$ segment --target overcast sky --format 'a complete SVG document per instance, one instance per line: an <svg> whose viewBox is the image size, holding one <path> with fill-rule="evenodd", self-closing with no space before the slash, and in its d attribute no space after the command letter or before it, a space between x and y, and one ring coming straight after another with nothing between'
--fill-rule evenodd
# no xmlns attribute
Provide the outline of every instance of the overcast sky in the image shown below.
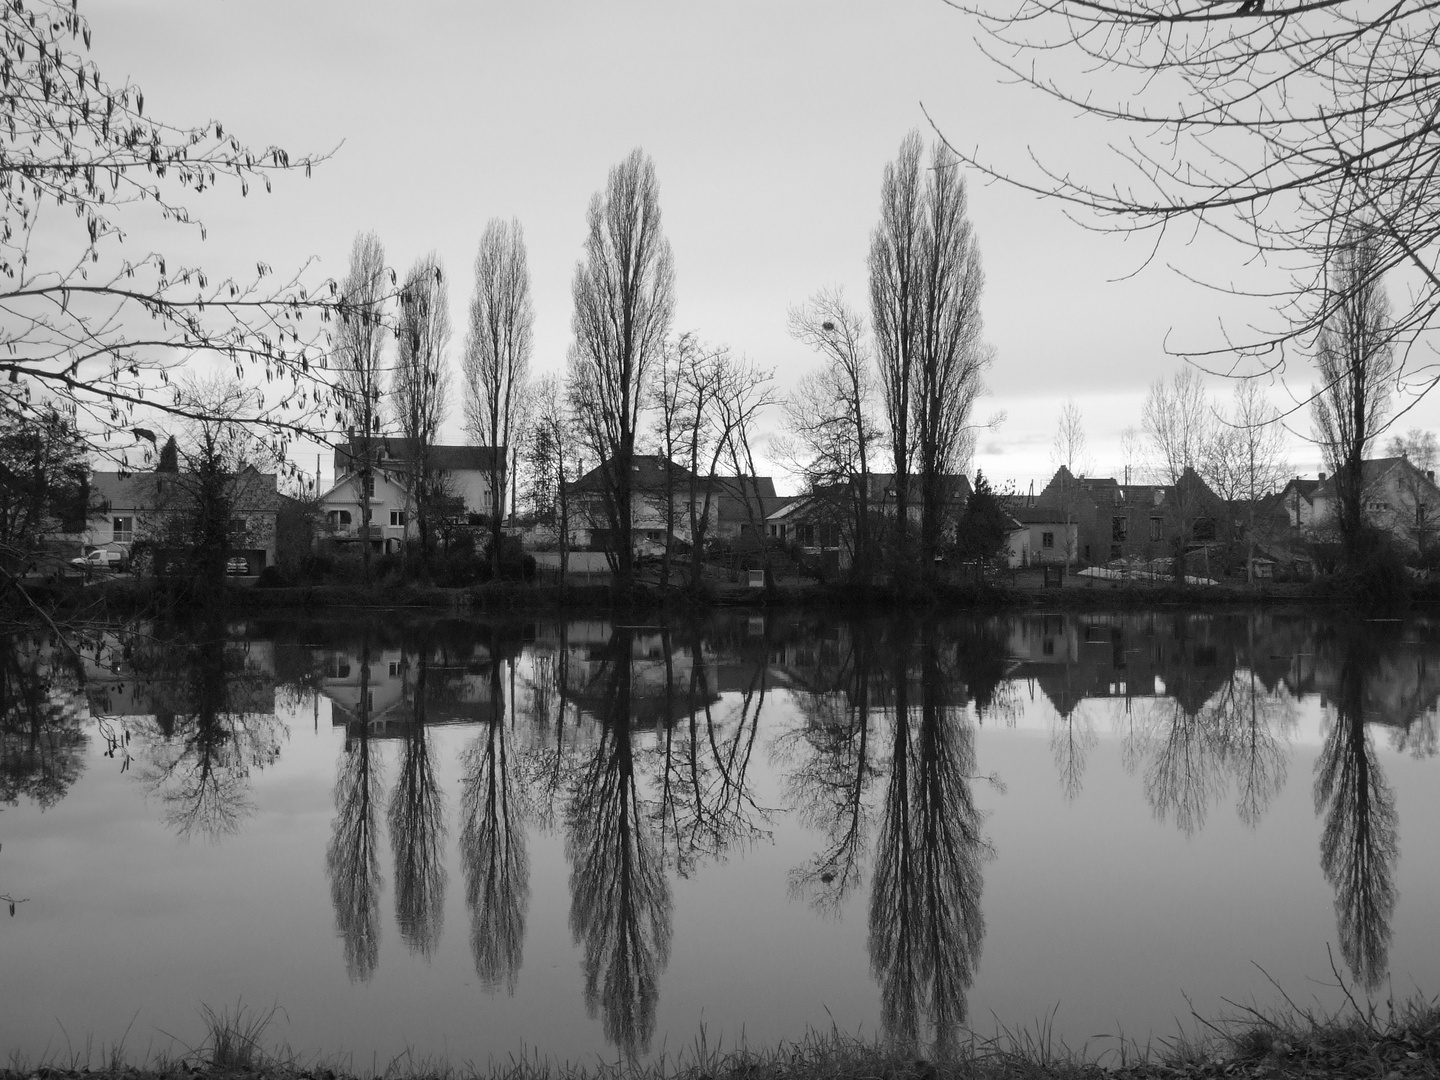
<svg viewBox="0 0 1440 1080"><path fill-rule="evenodd" d="M783 388L816 361L786 333L786 311L822 286L841 285L856 305L868 310L865 258L878 213L881 173L910 127L929 129L925 111L952 142L1022 166L1031 151L1053 164L1102 177L1116 172L1102 151L1105 133L1009 84L975 46L976 25L938 0L631 0L504 3L343 0L108 0L81 4L94 29L92 56L108 79L141 84L148 114L179 124L217 118L249 144L332 155L309 179L283 177L271 195L193 197L188 204L210 227L199 254L217 271L267 262L281 272L314 258L311 277L343 276L356 231L375 230L399 272L433 248L446 266L455 335L449 352L457 370L478 239L489 218L517 216L525 229L536 312L534 369L560 370L570 335L570 285L583 238L585 208L612 166L638 145L654 159L677 276L677 330L693 330L774 369ZM987 272L983 314L996 358L978 414L1007 417L982 438L976 464L997 480L1044 483L1057 412L1068 394L1082 407L1095 472L1117 471L1121 430L1136 424L1147 384L1180 366L1166 350L1212 342L1221 325L1264 316L1185 283L1166 262L1225 281L1238 271L1244 252L1176 237L1140 273L1148 248L1077 227L1049 202L971 177L970 208ZM1319 453L1296 441L1295 471L1314 473ZM458 395L444 435L460 441ZM1308 388L1308 371L1291 366L1291 391ZM1411 416L1432 427L1429 402Z"/></svg>

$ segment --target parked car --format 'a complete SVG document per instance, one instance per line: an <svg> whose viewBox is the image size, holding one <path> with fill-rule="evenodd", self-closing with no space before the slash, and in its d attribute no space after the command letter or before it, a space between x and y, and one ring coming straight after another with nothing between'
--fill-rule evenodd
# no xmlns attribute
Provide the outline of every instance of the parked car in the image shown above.
<svg viewBox="0 0 1440 1080"><path fill-rule="evenodd" d="M124 553L120 551L111 549L96 549L84 555L70 560L72 566L89 571L99 570L113 572L120 570L124 562Z"/></svg>
<svg viewBox="0 0 1440 1080"><path fill-rule="evenodd" d="M226 568L226 574L233 576L249 576L249 562L244 556L234 556L227 561Z"/></svg>

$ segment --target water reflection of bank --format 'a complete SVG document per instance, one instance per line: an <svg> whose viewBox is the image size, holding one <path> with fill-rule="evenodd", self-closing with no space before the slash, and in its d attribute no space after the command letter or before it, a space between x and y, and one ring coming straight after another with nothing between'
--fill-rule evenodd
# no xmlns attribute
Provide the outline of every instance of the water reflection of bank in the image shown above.
<svg viewBox="0 0 1440 1080"><path fill-rule="evenodd" d="M1147 615L835 621L802 615L639 627L604 622L442 623L405 628L316 624L270 636L241 626L203 635L153 627L136 637L117 632L78 664L38 641L5 643L3 749L9 798L61 799L83 765L84 711L134 738L119 744L177 832L224 838L252 813L251 776L285 753L284 701L315 712L326 699L339 740L325 866L343 966L357 982L374 978L385 933L424 959L443 945L445 896L463 892L471 964L486 991L514 993L524 978L533 835L542 828L562 836L568 868L569 927L581 957L579 992L609 1041L634 1057L651 1047L674 933L675 881L766 842L784 814L815 831L815 847L789 870L791 897L827 917L854 901L866 918L868 955L887 1034L916 1046L952 1040L968 1022L969 996L984 958L984 886L991 850L976 791L1006 778L982 776L976 742L985 725L1047 724L1056 782L1069 799L1083 799L1097 753L1118 753L1156 819L1189 836L1222 811L1255 828L1290 783L1300 697L1321 701L1323 744L1310 786L1322 833L1318 862L1333 894L1342 962L1366 986L1385 977L1396 905L1399 816L1377 742L1420 757L1436 753L1436 640L1428 623L1352 625L1277 615ZM437 727L457 728L458 775L437 754ZM780 778L770 806L758 795L760 772Z"/></svg>

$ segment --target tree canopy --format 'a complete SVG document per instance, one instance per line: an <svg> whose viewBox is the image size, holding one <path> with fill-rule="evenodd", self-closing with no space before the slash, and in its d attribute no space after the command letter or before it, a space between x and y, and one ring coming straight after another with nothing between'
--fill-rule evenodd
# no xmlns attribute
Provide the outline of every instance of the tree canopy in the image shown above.
<svg viewBox="0 0 1440 1080"><path fill-rule="evenodd" d="M0 411L22 423L55 409L68 417L91 451L127 463L156 450L151 418L206 419L205 402L188 397L174 373L207 360L262 389L240 420L265 428L278 448L329 414L330 388L321 376L328 349L327 322L346 307L330 283L309 291L297 276L279 279L261 262L250 279L211 275L132 238L132 231L161 222L206 232L182 200L228 185L245 195L280 172L310 172L316 157L293 157L281 147L250 148L215 120L197 127L176 126L146 115L144 94L136 84L111 84L88 57L91 29L75 4L58 0L9 0L0 12L0 237L0 375L8 392L0 396Z"/></svg>

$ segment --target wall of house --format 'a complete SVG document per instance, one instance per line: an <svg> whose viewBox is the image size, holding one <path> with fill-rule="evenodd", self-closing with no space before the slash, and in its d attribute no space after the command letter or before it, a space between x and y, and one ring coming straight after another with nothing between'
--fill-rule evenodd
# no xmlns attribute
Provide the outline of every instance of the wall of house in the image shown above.
<svg viewBox="0 0 1440 1080"><path fill-rule="evenodd" d="M175 511L118 507L112 507L107 513L88 518L86 530L80 535L84 552L100 548L124 551L128 555L136 543L156 543L169 537L173 521L181 512ZM266 511L233 512L232 520L244 520L244 528L232 536L231 545L235 551L259 553L264 566L274 565L277 552L276 512ZM128 518L131 525L129 539L116 539L115 518Z"/></svg>
<svg viewBox="0 0 1440 1080"><path fill-rule="evenodd" d="M1066 537L1068 532L1071 561L1077 561L1082 557L1080 553L1079 524L1073 523L1058 523L1033 523L1028 525L1030 561L1035 564L1063 565L1066 561L1067 548ZM1045 543L1047 533L1050 537L1050 544Z"/></svg>
<svg viewBox="0 0 1440 1080"><path fill-rule="evenodd" d="M445 484L449 492L461 499L467 513L488 515L492 512L490 476L483 471L466 469L447 471L444 477ZM502 512L508 514L509 510L508 505L502 508Z"/></svg>
<svg viewBox="0 0 1440 1080"><path fill-rule="evenodd" d="M382 550L397 546L404 538L418 536L418 530L407 509L406 493L403 487L385 471L377 469L374 474L374 496L370 501L372 532L382 544ZM344 481L321 499L320 506L325 525L320 537L342 540L360 538L363 521L360 477L354 477ZM392 512L405 513L405 526L391 525ZM341 510L351 515L348 525L339 520Z"/></svg>
<svg viewBox="0 0 1440 1080"><path fill-rule="evenodd" d="M1392 469L1372 483L1363 493L1363 508L1366 519L1371 525L1383 530L1412 552L1428 548L1440 538L1440 491L1417 470L1401 466ZM1335 530L1338 518L1338 503L1331 488L1316 491L1311 501L1299 500L1299 526L1311 538ZM1296 510L1292 498L1287 500L1287 511L1293 522Z"/></svg>
<svg viewBox="0 0 1440 1080"><path fill-rule="evenodd" d="M648 493L634 493L631 500L632 510L631 517L632 539L637 549L650 545L663 547L667 521L664 500ZM576 498L570 509L569 542L573 548L589 547L596 533L607 533L610 525L603 498L598 495L587 494ZM691 516L690 501L687 493L677 493L674 502L674 535L683 541L689 542ZM717 528L718 500L712 499L709 512L706 539L713 540L720 535ZM694 502L697 516L703 509L704 501L702 496Z"/></svg>
<svg viewBox="0 0 1440 1080"><path fill-rule="evenodd" d="M1010 531L1007 535L1007 565L1012 569L1030 565L1031 560L1030 537L1030 529L1021 529Z"/></svg>

